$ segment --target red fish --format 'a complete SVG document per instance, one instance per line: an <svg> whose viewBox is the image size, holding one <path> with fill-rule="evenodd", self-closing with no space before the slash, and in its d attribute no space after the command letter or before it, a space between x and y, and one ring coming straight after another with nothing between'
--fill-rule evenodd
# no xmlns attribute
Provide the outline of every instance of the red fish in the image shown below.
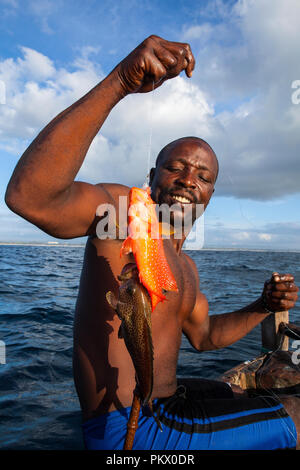
<svg viewBox="0 0 300 470"><path fill-rule="evenodd" d="M162 290L169 291L174 291L178 292L176 281L172 273L165 256L162 237L161 239L160 226L155 209L155 204L151 198L150 193L150 188L144 189L133 187L130 191L129 198L128 225L128 237L123 243L121 249L120 256L132 252L136 262L139 273L139 280L146 288L151 298L152 312L160 301L167 300Z"/></svg>

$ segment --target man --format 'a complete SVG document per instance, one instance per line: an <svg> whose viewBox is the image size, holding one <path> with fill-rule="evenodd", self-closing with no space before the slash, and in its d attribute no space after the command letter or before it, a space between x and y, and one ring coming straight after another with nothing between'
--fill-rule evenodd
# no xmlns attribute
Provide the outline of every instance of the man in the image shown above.
<svg viewBox="0 0 300 470"><path fill-rule="evenodd" d="M170 42L156 36L150 36L132 52L98 85L78 101L61 113L46 126L27 149L17 165L7 188L6 203L12 210L54 237L65 238L88 236L76 310L74 329L74 378L82 410L85 442L88 448L109 449L122 448L135 380L134 369L123 340L117 337L120 321L106 301L105 294L110 290L117 293L118 285L117 277L125 264L133 260L132 255L119 256L122 240L99 240L96 235L96 209L100 204L111 203L119 211L119 196L128 196L129 188L120 184L90 184L74 181L92 141L114 106L128 94L148 92L184 71L190 78L195 65L193 54L187 44ZM154 385L153 390L154 408L163 423L163 433L159 431L152 417L141 416L134 447L143 449L262 448L296 447L296 428L299 424L297 399L283 401L294 423L280 403L270 398L235 398L229 386L221 383L189 382L177 389L176 368L182 331L196 349L200 351L224 347L240 339L267 316L269 312L292 308L296 302L298 289L295 285L293 276L274 274L264 288L264 304L261 297L249 306L232 313L208 317L208 301L199 289L198 273L194 262L181 250L184 239L164 239L166 257L177 282L179 292L167 292L168 302L159 304L152 315L154 354ZM155 168L151 172L151 189L153 200L157 203L203 204L206 208L213 193L218 171L218 163L214 152L206 142L194 136L173 141L160 152Z"/></svg>

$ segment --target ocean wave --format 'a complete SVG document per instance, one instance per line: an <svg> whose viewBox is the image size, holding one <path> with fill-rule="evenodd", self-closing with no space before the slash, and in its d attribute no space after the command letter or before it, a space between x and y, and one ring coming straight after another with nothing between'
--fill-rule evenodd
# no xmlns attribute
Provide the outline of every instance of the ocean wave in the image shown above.
<svg viewBox="0 0 300 470"><path fill-rule="evenodd" d="M80 408L72 377L72 341L74 312L84 250L67 247L43 247L11 246L1 248L2 256L0 274L0 340L5 341L7 363L0 366L0 445L2 449L83 449ZM222 313L241 308L256 299L262 289L264 280L275 270L282 272L292 272L296 277L296 282L300 285L300 253L292 254L263 252L203 251L188 252L194 260L199 271L201 289L208 298L211 314ZM183 336L177 370L178 375L208 378L215 378L239 363L260 355L260 329L256 328L244 338L230 347L217 351L196 352ZM300 310L298 304L291 314L291 320L296 323L300 321Z"/></svg>

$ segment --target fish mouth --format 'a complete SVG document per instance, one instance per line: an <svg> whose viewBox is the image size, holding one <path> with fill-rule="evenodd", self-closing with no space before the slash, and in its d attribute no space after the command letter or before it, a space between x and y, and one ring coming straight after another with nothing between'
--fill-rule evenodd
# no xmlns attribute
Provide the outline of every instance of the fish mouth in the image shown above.
<svg viewBox="0 0 300 470"><path fill-rule="evenodd" d="M137 267L138 266L134 263L127 263L123 268L120 275L116 277L118 278L118 280L122 281L127 280L136 276L138 272Z"/></svg>

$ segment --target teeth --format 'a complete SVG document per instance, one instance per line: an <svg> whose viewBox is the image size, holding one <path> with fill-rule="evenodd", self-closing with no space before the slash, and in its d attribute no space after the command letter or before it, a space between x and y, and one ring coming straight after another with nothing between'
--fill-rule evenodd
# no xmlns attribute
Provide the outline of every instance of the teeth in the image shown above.
<svg viewBox="0 0 300 470"><path fill-rule="evenodd" d="M184 197L180 196L173 196L174 199L181 203L189 203L192 202L188 199Z"/></svg>

